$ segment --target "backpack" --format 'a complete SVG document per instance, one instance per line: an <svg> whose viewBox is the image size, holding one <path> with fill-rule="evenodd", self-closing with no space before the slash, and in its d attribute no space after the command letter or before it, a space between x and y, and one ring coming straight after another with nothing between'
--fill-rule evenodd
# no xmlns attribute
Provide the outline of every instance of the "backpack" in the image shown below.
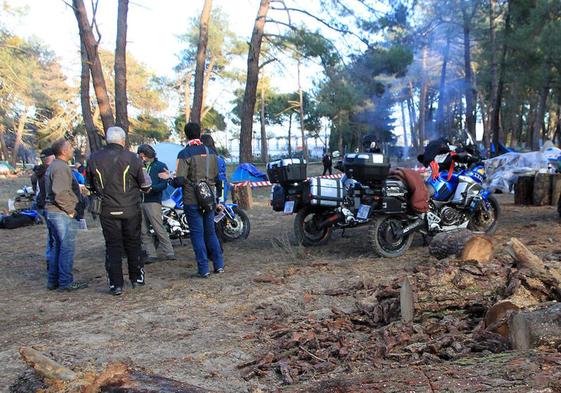
<svg viewBox="0 0 561 393"><path fill-rule="evenodd" d="M207 147L205 145L206 157L206 173L205 178L198 181L194 184L194 188L195 194L199 207L205 212L213 211L215 208L215 196L211 186L210 185L207 180L209 175L210 153Z"/></svg>

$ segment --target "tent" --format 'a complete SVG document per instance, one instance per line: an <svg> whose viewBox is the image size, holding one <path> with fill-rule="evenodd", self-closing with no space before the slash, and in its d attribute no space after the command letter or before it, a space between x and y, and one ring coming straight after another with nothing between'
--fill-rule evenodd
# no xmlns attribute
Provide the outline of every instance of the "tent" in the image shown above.
<svg viewBox="0 0 561 393"><path fill-rule="evenodd" d="M161 161L165 163L170 171L174 172L176 169L176 162L178 153L184 148L182 145L174 143L168 142L162 142L154 145L153 146L156 152L157 158Z"/></svg>
<svg viewBox="0 0 561 393"><path fill-rule="evenodd" d="M6 161L0 161L0 174L7 174L15 172L15 169Z"/></svg>
<svg viewBox="0 0 561 393"><path fill-rule="evenodd" d="M252 164L248 163L241 163L237 168L231 176L230 180L232 183L248 181L268 181L267 175L263 173Z"/></svg>

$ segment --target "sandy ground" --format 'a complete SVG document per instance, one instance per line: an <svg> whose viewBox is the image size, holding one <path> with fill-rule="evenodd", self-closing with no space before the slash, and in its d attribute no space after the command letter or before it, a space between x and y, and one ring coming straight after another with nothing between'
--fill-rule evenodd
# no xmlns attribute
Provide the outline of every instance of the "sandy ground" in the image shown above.
<svg viewBox="0 0 561 393"><path fill-rule="evenodd" d="M18 348L31 345L53 355L59 361L70 367L91 367L99 370L109 362L123 360L148 369L158 374L210 389L237 392L274 390L280 386L280 378L244 380L236 365L251 360L268 345L255 340L260 318L266 318L269 311L279 315L319 318L330 313L332 305L344 310L353 308L355 299L347 296L303 296L308 293L317 293L326 288L341 286L343 282L359 279L376 283L400 275L404 268L430 258L419 240L405 256L395 259L373 258L367 240L367 228L358 228L347 232L344 238L339 231L326 247L305 249L291 245L292 218L271 211L265 191L255 196L255 208L249 211L252 227L249 240L225 245L226 273L205 280L194 277L195 263L190 244L176 247L178 261L163 261L147 266L147 286L138 290L127 287L122 297L109 296L104 269L104 247L100 229L94 222L88 231L78 233L74 278L90 283L88 288L74 293L61 293L46 290L46 268L43 254L46 235L45 225L0 231L0 391L5 391L28 369L18 356ZM501 196L503 215L496 238L500 248L511 236L518 236L540 256L560 250L561 229L554 207L524 208L512 205L512 196ZM4 205L7 198L24 180L0 180L0 203ZM253 279L261 274L280 278L283 283L256 283Z"/></svg>

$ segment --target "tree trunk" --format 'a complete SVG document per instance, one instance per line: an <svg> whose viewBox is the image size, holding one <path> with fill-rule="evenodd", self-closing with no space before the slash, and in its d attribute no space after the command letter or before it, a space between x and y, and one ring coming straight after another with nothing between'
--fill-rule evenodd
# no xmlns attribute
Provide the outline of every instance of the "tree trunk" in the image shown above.
<svg viewBox="0 0 561 393"><path fill-rule="evenodd" d="M128 103L126 85L127 87L126 70L126 50L127 28L128 0L119 0L118 3L117 30L114 67L115 79L115 105L116 125L122 128L128 136L129 126L127 107Z"/></svg>
<svg viewBox="0 0 561 393"><path fill-rule="evenodd" d="M246 83L242 107L240 142L240 162L250 162L252 158L253 115L254 116L258 80L259 78L259 60L263 35L266 19L270 4L270 0L261 0L257 16L255 22L248 51Z"/></svg>
<svg viewBox="0 0 561 393"><path fill-rule="evenodd" d="M252 208L253 204L252 191L251 185L247 185L234 187L232 194L233 199L234 203L238 204L239 207L244 210L248 210Z"/></svg>
<svg viewBox="0 0 561 393"><path fill-rule="evenodd" d="M5 127L4 125L0 123L0 152L2 155L2 160L4 160L8 161L9 159L9 155L7 147L5 140Z"/></svg>
<svg viewBox="0 0 561 393"><path fill-rule="evenodd" d="M27 121L27 107L24 107L22 113L19 117L18 124L16 132L16 136L12 153L12 157L11 158L10 163L15 169L17 161L18 153L22 143L22 139L25 128L25 125Z"/></svg>
<svg viewBox="0 0 561 393"><path fill-rule="evenodd" d="M265 87L263 83L261 87L260 102L260 116L261 138L261 158L263 162L268 162L268 144L265 125Z"/></svg>
<svg viewBox="0 0 561 393"><path fill-rule="evenodd" d="M426 136L426 117L427 101L429 84L428 79L427 73L428 53L428 44L426 41L423 46L422 53L422 82L420 94L419 105L418 133L419 143L420 146L424 145L424 141Z"/></svg>
<svg viewBox="0 0 561 393"><path fill-rule="evenodd" d="M507 13L505 23L505 36L501 56L500 73L497 81L496 46L496 32L494 23L496 0L493 0L491 6L490 11L492 16L491 21L490 30L492 30L492 52L493 56L492 73L492 91L490 117L490 132L491 132L496 151L498 151L498 146L501 141L501 137L504 137L501 132L500 121L500 115L504 86L504 82L506 66L507 52L507 40L510 34L510 1L508 5Z"/></svg>
<svg viewBox="0 0 561 393"><path fill-rule="evenodd" d="M186 75L185 78L185 87L184 96L185 106L184 110L185 120L186 123L190 121L191 107L191 88L192 70L189 70Z"/></svg>
<svg viewBox="0 0 561 393"><path fill-rule="evenodd" d="M108 94L101 64L98 52L98 44L95 38L87 16L86 9L83 0L73 0L73 8L78 24L81 39L84 44L86 51L95 93L103 126L105 131L110 127L114 126L115 122Z"/></svg>
<svg viewBox="0 0 561 393"><path fill-rule="evenodd" d="M409 117L410 129L411 141L417 152L419 149L419 140L415 125L416 116L415 105L413 99L412 83L409 81L409 96L407 100L408 112Z"/></svg>
<svg viewBox="0 0 561 393"><path fill-rule="evenodd" d="M473 79L473 72L471 64L471 26L473 14L468 12L466 0L462 0L463 29L464 47L464 61L465 83L466 115L466 126L467 130L475 142L476 138L476 114L475 95Z"/></svg>
<svg viewBox="0 0 561 393"><path fill-rule="evenodd" d="M307 142L305 134L304 108L303 107L304 104L303 99L303 93L301 85L301 62L298 58L297 65L297 81L298 85L299 105L299 111L300 123L302 142L302 146L304 155L304 159L309 160L308 150L307 146Z"/></svg>
<svg viewBox="0 0 561 393"><path fill-rule="evenodd" d="M289 118L288 137L288 153L289 157L292 157L292 139L291 141L292 135L292 129L291 131L292 125L292 118L293 114L291 113L290 112Z"/></svg>
<svg viewBox="0 0 561 393"><path fill-rule="evenodd" d="M400 104L401 113L403 128L404 147L409 147L409 143L407 135L407 130L405 112L404 105L404 101L402 100L401 99Z"/></svg>
<svg viewBox="0 0 561 393"><path fill-rule="evenodd" d="M337 127L338 133L338 149L340 153L340 154L344 154L343 141L343 137L342 120L341 116L344 114L340 113L339 115L338 124L338 129Z"/></svg>
<svg viewBox="0 0 561 393"><path fill-rule="evenodd" d="M441 69L441 74L439 86L439 98L437 114L436 119L436 128L440 137L447 136L449 132L448 127L446 120L446 109L447 103L446 82L447 66L449 59L451 37L452 36L448 35Z"/></svg>
<svg viewBox="0 0 561 393"><path fill-rule="evenodd" d="M212 0L205 0L199 23L199 38L197 50L194 89L193 104L191 112L191 117L190 121L196 123L200 124L201 120L201 115L203 103L203 96L205 67L208 38L208 28L211 12Z"/></svg>
<svg viewBox="0 0 561 393"><path fill-rule="evenodd" d="M88 65L88 59L83 40L81 40L81 73L80 94L82 114L83 119L86 130L88 140L88 144L90 152L94 152L102 148L102 137L94 123L90 99L90 69Z"/></svg>
<svg viewBox="0 0 561 393"><path fill-rule="evenodd" d="M540 133L542 129L544 122L544 118L546 110L547 99L549 94L551 77L549 71L546 70L544 83L540 91L540 93L532 130L531 145L532 150L539 150L539 141Z"/></svg>
<svg viewBox="0 0 561 393"><path fill-rule="evenodd" d="M208 90L209 82L215 67L216 61L216 56L211 55L208 66L205 73L203 88L203 94L202 109L201 122L206 116L210 112L211 107L206 104Z"/></svg>

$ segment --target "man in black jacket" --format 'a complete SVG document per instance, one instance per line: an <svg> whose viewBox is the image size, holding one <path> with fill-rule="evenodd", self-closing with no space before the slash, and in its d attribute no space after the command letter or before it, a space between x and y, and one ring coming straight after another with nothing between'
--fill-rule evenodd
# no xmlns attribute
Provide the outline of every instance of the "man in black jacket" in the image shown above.
<svg viewBox="0 0 561 393"><path fill-rule="evenodd" d="M125 149L126 133L119 127L110 127L105 134L108 145L101 150L93 153L87 166L87 188L101 196L102 200L100 219L106 244L106 266L109 282L110 290L113 295L122 295L124 282L121 263L123 248L127 257L129 276L133 288L145 284L144 270L141 258L141 230L140 191L146 192L150 191L151 181L147 174L142 161L137 155Z"/></svg>

